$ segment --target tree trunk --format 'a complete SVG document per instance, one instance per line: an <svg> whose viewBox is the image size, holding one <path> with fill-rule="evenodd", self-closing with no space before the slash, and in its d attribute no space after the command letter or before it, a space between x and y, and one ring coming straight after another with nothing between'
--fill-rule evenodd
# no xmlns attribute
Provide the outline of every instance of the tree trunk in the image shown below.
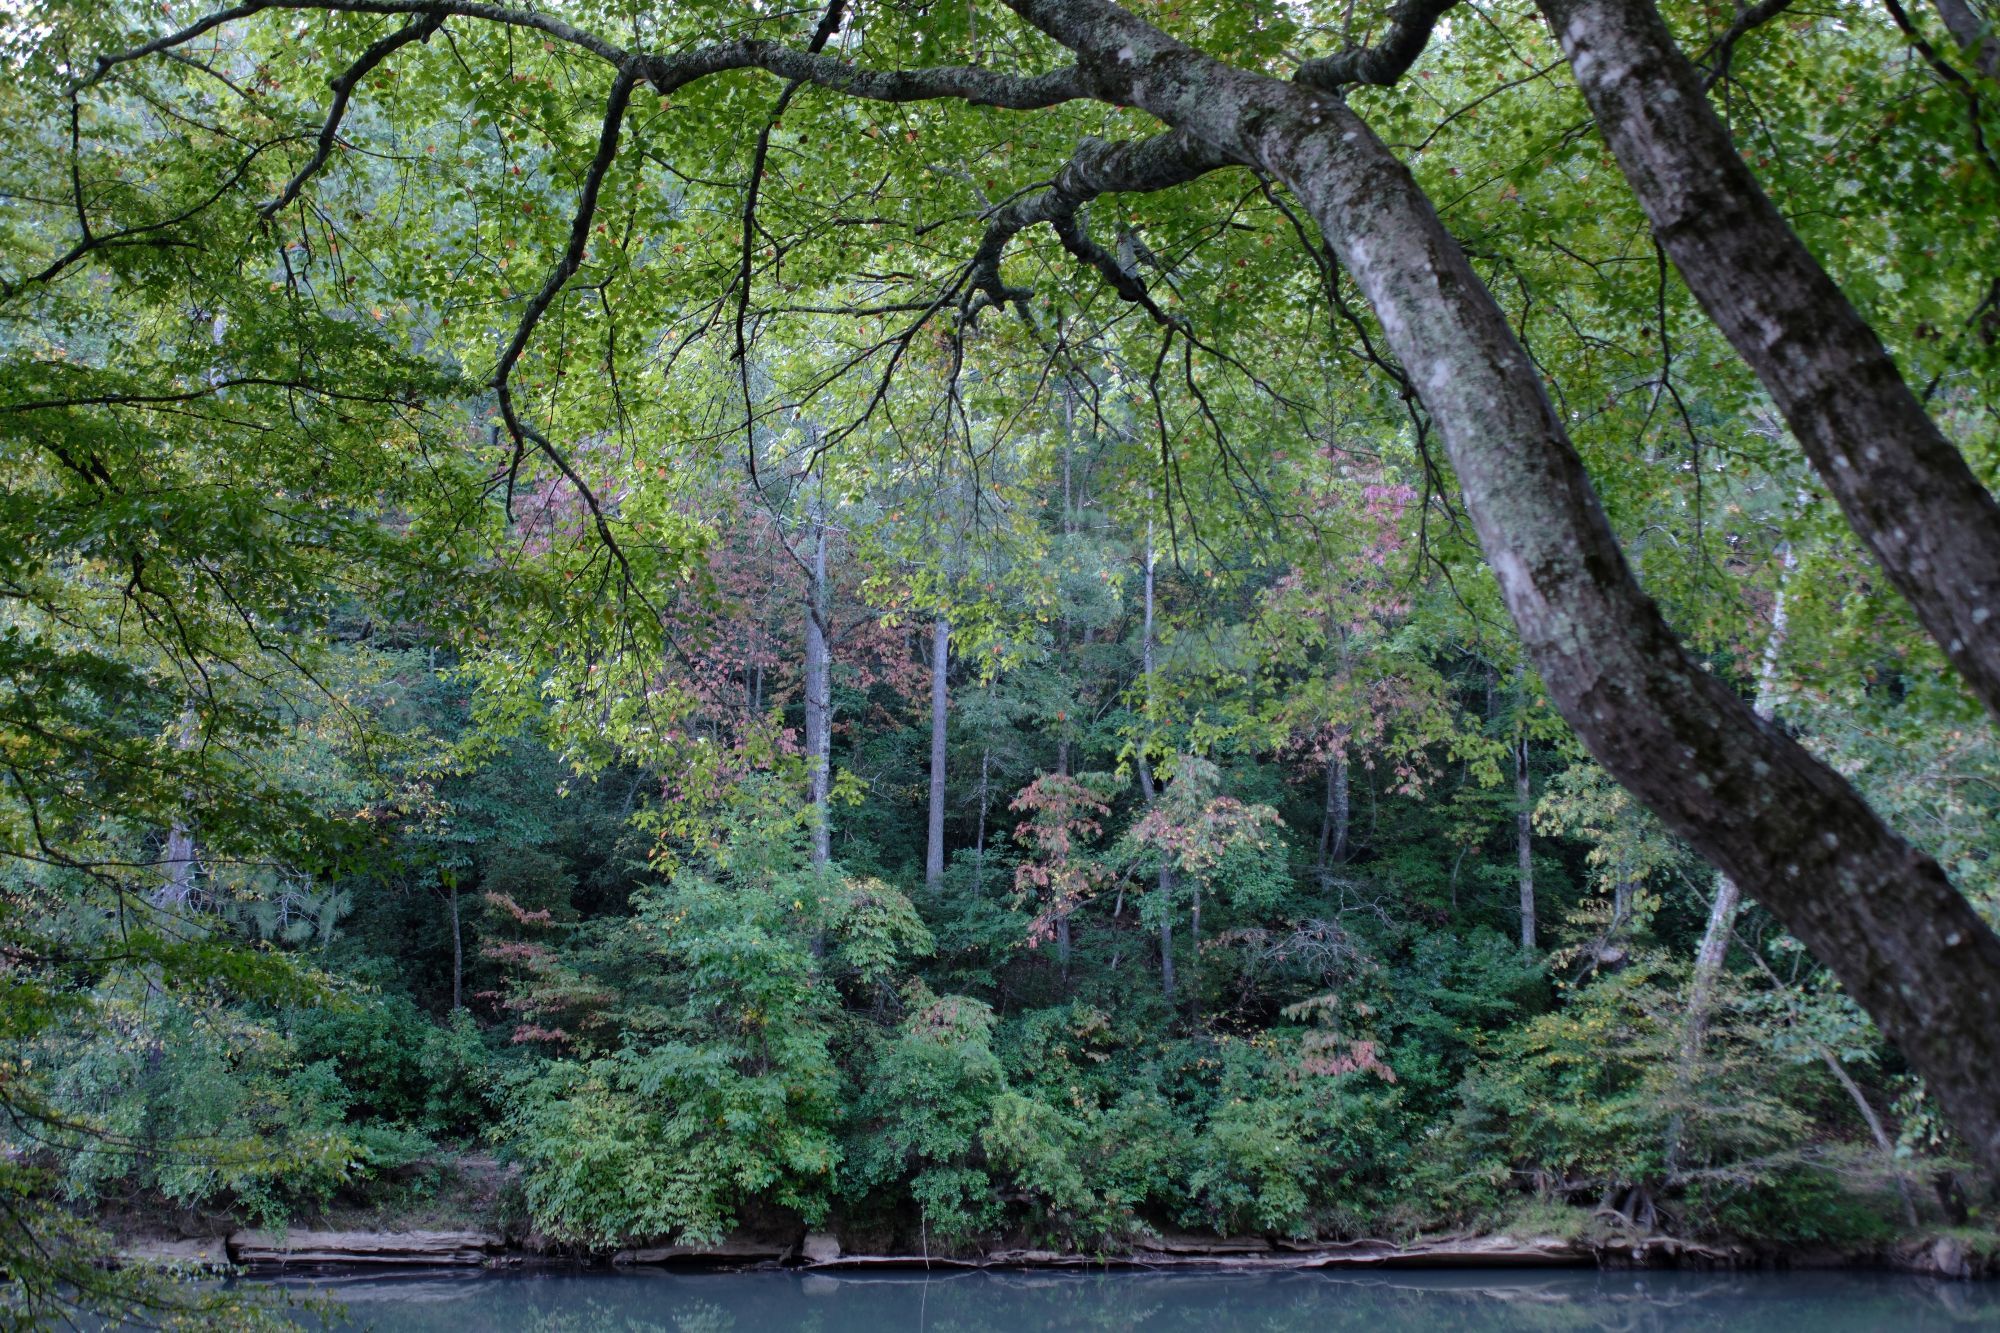
<svg viewBox="0 0 2000 1333"><path fill-rule="evenodd" d="M950 628L948 619L940 615L934 625L932 651L931 714L931 738L926 866L926 887L934 891L940 887L944 871L944 826L947 752L948 688L948 647Z"/></svg>
<svg viewBox="0 0 2000 1333"><path fill-rule="evenodd" d="M1082 57L1102 98L1140 107L1222 152L1271 172L1302 201L1376 313L1386 340L1437 426L1470 515L1522 640L1554 702L1597 760L1669 826L1773 911L1836 975L1921 1073L1984 1165L2000 1172L1999 941L1935 864L1889 829L1845 780L1751 710L1729 685L1693 659L1636 581L1537 369L1411 174L1343 100L1216 62L1103 0L1009 0L1015 9Z"/></svg>
<svg viewBox="0 0 2000 1333"><path fill-rule="evenodd" d="M830 831L829 808L830 786L831 666L827 629L827 528L824 509L824 478L809 513L811 554L806 622L805 699L805 735L807 754L809 801L811 808L811 864L823 868L830 860Z"/></svg>
<svg viewBox="0 0 2000 1333"><path fill-rule="evenodd" d="M1350 835L1351 809L1349 767L1346 751L1349 728L1342 727L1335 730L1334 748L1327 761L1326 799L1319 849L1319 872L1323 883L1331 872L1331 867L1346 862Z"/></svg>
<svg viewBox="0 0 2000 1333"><path fill-rule="evenodd" d="M454 875L449 882L449 905L452 935L453 961L452 984L452 1010L456 1011L463 1008L462 995L463 955L459 889Z"/></svg>
<svg viewBox="0 0 2000 1333"><path fill-rule="evenodd" d="M1519 726L1514 747L1516 798L1516 833L1518 868L1520 942L1524 951L1533 952L1537 946L1536 907L1532 855L1532 782L1529 764L1528 742L1524 724Z"/></svg>
<svg viewBox="0 0 2000 1333"><path fill-rule="evenodd" d="M1691 1067L1699 1057L1704 1039L1714 983L1725 960L1729 940L1741 899L1740 887L1726 875L1718 874L1709 920L1697 952L1690 991L1683 1046L1683 1062ZM1787 585L1797 559L1788 546L1784 553L1779 586L1775 594L1771 624L1760 660L1758 683L1752 706L1758 717L1767 721L1773 718L1778 702L1779 667L1788 630Z"/></svg>
<svg viewBox="0 0 2000 1333"><path fill-rule="evenodd" d="M1934 0L1934 6L1955 42L1971 56L1978 71L1984 78L2000 84L2000 38L1987 28L1985 19L1964 0Z"/></svg>
<svg viewBox="0 0 2000 1333"><path fill-rule="evenodd" d="M1707 313L1761 380L1852 526L1989 712L2000 718L2000 507L1925 411L1876 335L1765 194L1650 0L1541 0L1585 98L1664 248Z"/></svg>
<svg viewBox="0 0 2000 1333"><path fill-rule="evenodd" d="M1145 724L1137 765L1143 800L1149 811L1155 803L1157 791L1150 765L1150 750L1154 712L1154 631L1156 567L1153 524L1149 515L1147 525L1143 593L1142 646ZM1172 870L1163 850L1157 885L1162 994L1171 1011L1176 1001L1176 982L1172 915L1174 883Z"/></svg>
<svg viewBox="0 0 2000 1333"><path fill-rule="evenodd" d="M1740 889L1734 880L1725 875L1717 875L1707 924L1696 954L1684 1024L1681 1058L1684 1066L1691 1074L1701 1054L1713 1001L1714 988L1726 959L1734 921L1740 904Z"/></svg>
<svg viewBox="0 0 2000 1333"><path fill-rule="evenodd" d="M975 846L975 894L983 890L983 877L986 846L986 833L989 810L990 747L982 747L978 796L978 817Z"/></svg>
<svg viewBox="0 0 2000 1333"><path fill-rule="evenodd" d="M1896 1144L1887 1132L1886 1127L1863 1091L1850 1075L1837 1055L1824 1045L1819 1045L1819 1053L1823 1062L1857 1109L1896 1184L1906 1223L1912 1230L1921 1225L1911 1190L1896 1155Z"/></svg>
<svg viewBox="0 0 2000 1333"><path fill-rule="evenodd" d="M194 836L189 820L184 816L175 820L170 826L162 857L163 879L150 897L155 907L178 907L186 905L192 896L197 865ZM184 752L194 749L198 734L198 722L194 706L191 702L182 709L174 749Z"/></svg>

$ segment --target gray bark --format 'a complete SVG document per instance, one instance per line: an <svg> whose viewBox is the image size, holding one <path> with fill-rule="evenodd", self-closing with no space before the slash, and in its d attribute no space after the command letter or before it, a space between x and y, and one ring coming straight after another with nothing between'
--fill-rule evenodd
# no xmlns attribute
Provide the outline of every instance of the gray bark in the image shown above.
<svg viewBox="0 0 2000 1333"><path fill-rule="evenodd" d="M1438 427L1474 525L1528 653L1556 705L1601 764L1677 833L1775 913L1831 969L1919 1070L1980 1160L2000 1171L2000 1004L2000 942L1935 864L1888 828L1845 780L1751 710L1733 689L1692 657L1633 576L1582 464L1532 362L1426 196L1375 133L1340 100L1212 60L1104 0L1009 0L1017 11L1083 58L1101 98L1136 106L1272 173L1302 201L1378 316L1387 341Z"/></svg>
<svg viewBox="0 0 2000 1333"><path fill-rule="evenodd" d="M1934 6L1945 26L1959 46L1971 56L1979 73L1985 78L2000 84L2000 37L1996 37L1989 22L1965 0L1933 0Z"/></svg>
<svg viewBox="0 0 2000 1333"><path fill-rule="evenodd" d="M184 906L192 896L197 865L194 835L190 821L184 816L175 820L169 829L162 857L163 878L150 897L154 905L160 907ZM185 752L192 749L197 741L198 723L194 706L190 703L183 708L175 741L175 749Z"/></svg>
<svg viewBox="0 0 2000 1333"><path fill-rule="evenodd" d="M827 586L827 527L824 509L824 480L809 512L811 552L806 620L805 671L805 733L808 773L808 796L811 809L811 861L816 868L826 865L830 858L829 794L830 790L831 666L827 625L829 605Z"/></svg>
<svg viewBox="0 0 2000 1333"><path fill-rule="evenodd" d="M1514 750L1516 793L1516 832L1518 867L1520 944L1524 950L1531 952L1537 948L1536 902L1532 856L1532 787L1526 731L1524 726L1517 734Z"/></svg>
<svg viewBox="0 0 2000 1333"><path fill-rule="evenodd" d="M1896 1157L1896 1144L1864 1092L1851 1076L1837 1055L1830 1049L1822 1045L1819 1050L1822 1061L1856 1107L1896 1184L1906 1224L1913 1229L1921 1224L1908 1182Z"/></svg>
<svg viewBox="0 0 2000 1333"><path fill-rule="evenodd" d="M449 904L452 934L453 960L452 985L452 1008L455 1012L463 1007L462 996L463 959L460 902L458 886L455 876L449 886Z"/></svg>
<svg viewBox="0 0 2000 1333"><path fill-rule="evenodd" d="M948 650L950 627L948 619L940 615L934 623L932 652L931 729L926 867L926 887L934 891L941 885L944 869L944 826L947 748L948 694Z"/></svg>
<svg viewBox="0 0 2000 1333"><path fill-rule="evenodd" d="M1151 726L1154 710L1154 626L1156 563L1152 522L1148 519L1144 577L1142 636L1142 672L1145 693L1144 702L1147 726L1140 748L1137 766L1143 800L1149 810L1156 803L1157 791L1150 765ZM1172 913L1174 882L1172 870L1163 853L1157 884L1162 995L1171 1009L1176 999L1176 981Z"/></svg>
<svg viewBox="0 0 2000 1333"><path fill-rule="evenodd" d="M1690 1069L1699 1058L1705 1036L1714 987L1724 961L1742 895L1738 885L1725 874L1718 874L1708 923L1697 951L1685 1021L1682 1060ZM1787 593L1790 574L1796 566L1796 555L1787 547L1783 559L1782 572L1774 600L1772 619L1761 656L1753 710L1766 722L1773 718L1779 701L1780 664L1788 631Z"/></svg>
<svg viewBox="0 0 2000 1333"><path fill-rule="evenodd" d="M1765 194L1650 0L1540 0L1600 129L1653 225L1654 233L1707 313L1762 381L1846 518L1987 709L2000 718L2000 506L1925 411L1881 342Z"/></svg>
<svg viewBox="0 0 2000 1333"><path fill-rule="evenodd" d="M1323 880L1331 873L1331 867L1347 860L1351 823L1351 795L1346 745L1348 729L1343 727L1336 731L1334 751L1328 756L1326 796L1319 850L1319 871Z"/></svg>

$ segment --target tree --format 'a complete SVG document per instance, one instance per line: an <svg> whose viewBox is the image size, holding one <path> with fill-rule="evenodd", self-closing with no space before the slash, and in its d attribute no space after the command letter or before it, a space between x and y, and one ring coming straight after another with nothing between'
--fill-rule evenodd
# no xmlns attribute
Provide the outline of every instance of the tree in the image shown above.
<svg viewBox="0 0 2000 1333"><path fill-rule="evenodd" d="M515 383L543 320L576 304L569 283L586 265L630 271L600 206L632 186L614 173L637 87L649 84L665 115L704 80L755 70L787 81L760 131L732 245L740 260L716 310L734 303L738 362L758 263L763 173L779 117L808 86L862 103L899 105L942 98L1019 112L1084 100L1143 111L1162 128L1139 138L1086 140L1048 185L979 211L978 242L927 299L910 331L887 338L891 367L932 314L956 309L962 333L982 308L1022 306L1028 294L1002 277L1004 254L1025 229L1047 223L1074 257L1191 350L1200 336L1142 277L1138 242L1104 248L1085 223L1092 201L1187 187L1213 174L1247 169L1290 194L1362 294L1403 382L1434 426L1528 656L1558 709L1607 769L1823 957L1927 1078L1985 1163L2000 1169L2000 1036L1988 1019L2000 997L2000 942L1935 865L1890 829L1839 775L1769 724L1686 648L1634 576L1568 429L1527 350L1424 190L1359 111L1330 88L1398 76L1420 52L1439 7L1398 13L1385 48L1342 50L1280 78L1281 24L1239 19L1195 44L1105 0L1015 0L1005 42L965 29L939 34L994 59L916 65L926 28L884 20L877 63L875 16L853 22L836 1L806 39L639 37L631 48L582 21L445 0L290 0L285 8L408 19L344 61L317 148L276 192L263 216L276 218L327 164L353 95L383 63L437 31L489 25L535 33L562 53L595 63L603 108L568 207L567 238L513 325L488 379L517 467L536 454L584 491L604 546L622 561L616 531L549 432L523 415ZM1912 401L1875 343L1829 299L1776 307L1717 298L1722 285L1750 283L1769 253L1810 286L1783 220L1759 209L1757 190L1647 5L1550 7L1604 131L1647 207L1658 210L1663 189L1650 164L1675 147L1692 170L1729 168L1719 201L1746 209L1758 226L1707 237L1659 211L1655 230L1727 333L1766 328L1769 347L1841 337L1852 356L1777 362L1752 356L1809 450L1826 449L1834 494L1975 691L1991 704L2000 624L1991 614L1997 571L1992 501ZM256 1L116 50L101 25L85 29L103 51L75 91L92 95L154 54L179 52L236 25L271 41ZM49 281L93 251L171 230L165 218L120 228L79 193L75 243L26 282ZM1855 367L1851 420L1888 423L1859 443L1806 421ZM1669 111L1651 137L1607 97L1614 67L1635 72L1615 96ZM466 87L446 94L476 103L500 77L495 64ZM998 133L986 111L972 111L961 134ZM336 48L379 29L341 23ZM885 400L885 389L866 398L863 421ZM1725 248L1748 235L1778 246Z"/></svg>

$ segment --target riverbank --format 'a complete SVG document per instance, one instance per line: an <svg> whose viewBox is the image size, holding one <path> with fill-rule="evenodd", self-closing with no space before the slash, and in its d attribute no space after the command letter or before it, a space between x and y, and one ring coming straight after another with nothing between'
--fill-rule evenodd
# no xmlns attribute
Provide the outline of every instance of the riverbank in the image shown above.
<svg viewBox="0 0 2000 1333"><path fill-rule="evenodd" d="M2000 1278L2000 1247L1989 1233L1909 1236L1874 1247L1824 1247L1693 1241L1659 1234L1586 1237L1505 1233L1427 1238L1401 1243L1377 1239L1313 1242L1263 1238L1164 1234L1139 1241L1123 1252L1086 1253L1005 1246L930 1254L849 1252L832 1233L737 1234L714 1246L649 1245L594 1255L568 1253L493 1229L325 1230L294 1228L279 1232L251 1229L199 1236L134 1234L123 1239L120 1252L134 1262L240 1269L253 1273L546 1267L632 1269L658 1267L749 1269L794 1268L828 1271L1085 1269L1287 1271L1324 1269L1509 1268L1573 1267L1721 1270L1867 1269L1962 1280Z"/></svg>

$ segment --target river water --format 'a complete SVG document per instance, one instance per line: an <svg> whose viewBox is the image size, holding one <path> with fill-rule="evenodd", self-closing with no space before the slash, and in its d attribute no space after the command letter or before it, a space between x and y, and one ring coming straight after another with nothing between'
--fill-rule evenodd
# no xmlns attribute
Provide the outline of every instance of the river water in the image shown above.
<svg viewBox="0 0 2000 1333"><path fill-rule="evenodd" d="M308 1328L405 1331L460 1330L497 1333L904 1333L1040 1333L1044 1330L1161 1330L1212 1333L1507 1333L1550 1330L1729 1330L1733 1333L1872 1333L2000 1327L2000 1286L1859 1273L1711 1274L1660 1272L1403 1270L1371 1273L899 1272L894 1274L603 1272L388 1276L286 1283L287 1290L343 1301L347 1319L306 1319Z"/></svg>

